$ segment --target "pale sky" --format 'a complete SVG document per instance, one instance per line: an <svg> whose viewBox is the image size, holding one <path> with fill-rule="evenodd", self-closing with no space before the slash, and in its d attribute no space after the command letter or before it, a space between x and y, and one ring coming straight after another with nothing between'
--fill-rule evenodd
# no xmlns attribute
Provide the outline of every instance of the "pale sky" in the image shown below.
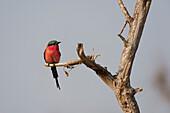
<svg viewBox="0 0 170 113"><path fill-rule="evenodd" d="M117 71L123 46L123 44L117 35L120 31L125 21L125 17L121 11L116 0L0 0L0 49L1 53L0 60L0 113L123 113L116 99L113 91L90 69L83 65L80 66L72 70L69 77L66 77L63 70L63 66L58 68L60 87L61 85L61 91L58 90L55 85L55 81L52 76L50 68L44 66L43 52L48 42L53 39L63 42L60 44L61 58L60 63L79 58L76 52L77 43L80 42L84 43L85 54L92 54L92 48L95 48L95 54L101 54L101 56L95 61L105 67L113 74ZM158 69L161 62L166 62L169 70L170 64L170 51L169 53L170 45L169 31L170 21L170 6L170 0L153 0L151 7L145 26L139 47L137 52L132 71L131 80L132 87L136 88L140 87L145 90L135 96L139 105L140 109L142 113L168 113L170 110L170 106L166 100L161 95L154 85L155 74ZM124 0L127 7L132 16L135 4L131 1ZM127 35L128 25L123 34L125 38Z"/></svg>

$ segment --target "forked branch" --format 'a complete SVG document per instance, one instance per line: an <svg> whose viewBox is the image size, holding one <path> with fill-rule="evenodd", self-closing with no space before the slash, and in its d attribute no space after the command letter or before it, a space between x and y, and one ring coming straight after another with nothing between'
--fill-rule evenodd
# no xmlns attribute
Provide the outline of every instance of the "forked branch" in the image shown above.
<svg viewBox="0 0 170 113"><path fill-rule="evenodd" d="M124 25L124 26L119 35L119 36L122 40L124 43L124 45L120 63L118 69L118 74L113 76L106 68L105 68L98 64L96 64L94 56L94 52L93 51L93 55L87 56L85 55L82 43L79 43L77 49L77 53L80 58L69 62L64 63L52 64L46 64L46 66L51 66L49 67L56 66L61 66L68 67L74 65L76 65L82 63L86 65L89 68L96 72L97 75L113 90L115 94L119 104L124 112L127 113L140 113L140 111L136 100L134 96L137 93L142 91L142 88L132 88L130 82L130 77L133 63L135 56L142 34L145 22L150 8L151 2L153 0L137 0L134 13L132 18L128 12L122 1L123 0L118 0L119 5L127 20ZM125 39L121 34L126 26L127 22L128 22L130 26L128 37Z"/></svg>
<svg viewBox="0 0 170 113"><path fill-rule="evenodd" d="M140 113L139 108L135 98L134 95L135 94L143 90L141 89L143 88L137 88L135 89L131 87L130 81L130 77L133 63L135 56L142 34L146 19L146 18L148 14L151 2L151 0L137 0L134 13L133 16L133 21L129 22L130 26L129 33L127 38L128 42L127 46L124 46L122 54L120 63L119 65L117 79L120 81L116 82L114 81L113 85L114 84L116 84L114 90L115 93L118 101L122 109L125 113ZM123 4L122 0L118 0L120 7L122 11L127 19L128 21L128 13L124 5ZM125 93L118 93L122 91ZM126 38L122 38L123 40ZM120 37L121 39L121 34Z"/></svg>
<svg viewBox="0 0 170 113"><path fill-rule="evenodd" d="M78 43L77 52L78 55L83 63L88 67L95 71L98 76L111 88L113 88L113 81L114 77L112 76L110 72L106 71L108 70L98 64L95 63L95 61L91 60L86 57L84 52L83 45L82 43Z"/></svg>
<svg viewBox="0 0 170 113"><path fill-rule="evenodd" d="M129 23L130 25L133 19L130 15L123 3L122 0L118 0L119 5L126 18Z"/></svg>
<svg viewBox="0 0 170 113"><path fill-rule="evenodd" d="M120 34L118 34L118 35L123 42L125 47L127 47L127 43L128 43L124 37Z"/></svg>
<svg viewBox="0 0 170 113"><path fill-rule="evenodd" d="M118 34L122 34L124 30L124 29L126 26L128 21L126 20L122 29L120 33Z"/></svg>

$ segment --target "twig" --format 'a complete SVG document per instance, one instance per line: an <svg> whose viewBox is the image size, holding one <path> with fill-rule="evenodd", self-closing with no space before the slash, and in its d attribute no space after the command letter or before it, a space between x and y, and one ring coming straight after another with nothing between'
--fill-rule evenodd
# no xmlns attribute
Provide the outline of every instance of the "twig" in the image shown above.
<svg viewBox="0 0 170 113"><path fill-rule="evenodd" d="M73 69L81 65L79 64L75 66L74 66L70 69L69 69L68 73Z"/></svg>
<svg viewBox="0 0 170 113"><path fill-rule="evenodd" d="M52 63L54 64L45 63L45 66L48 67L53 67L56 66L54 67L59 67L63 66L69 68L73 68L79 66L81 63L82 65L82 61L79 57L79 59L72 60L68 62L62 63ZM100 56L100 55L96 55L96 57L94 57L94 47L93 49L93 55L89 55L85 56L86 58L93 61L97 59L98 56ZM73 66L73 65L77 65L77 66Z"/></svg>
<svg viewBox="0 0 170 113"><path fill-rule="evenodd" d="M93 52L92 59L94 59L94 49L93 47Z"/></svg>
<svg viewBox="0 0 170 113"><path fill-rule="evenodd" d="M53 66L58 67L62 67L60 66L69 67L70 69L71 66L81 64L82 62L80 58L78 59L72 60L68 62L62 63L57 63L51 64L45 63L45 66L48 67L55 67ZM92 55L87 55L86 58L91 59L92 57Z"/></svg>
<svg viewBox="0 0 170 113"><path fill-rule="evenodd" d="M78 55L81 59L84 64L88 67L95 71L100 78L111 88L113 88L113 80L114 78L110 72L109 72L103 67L98 64L97 64L92 60L88 59L85 55L83 47L83 44L82 43L78 43L77 52ZM98 54L96 57L96 59L98 55L99 56Z"/></svg>
<svg viewBox="0 0 170 113"><path fill-rule="evenodd" d="M136 93L143 91L143 89L141 88L136 88L135 90L135 94Z"/></svg>
<svg viewBox="0 0 170 113"><path fill-rule="evenodd" d="M129 23L130 25L133 19L128 12L122 1L123 0L118 0L119 5L126 18Z"/></svg>
<svg viewBox="0 0 170 113"><path fill-rule="evenodd" d="M123 33L124 29L126 26L128 21L126 20L123 27L121 31L118 35L124 43L124 46L127 47L127 42L125 38L121 35Z"/></svg>
<svg viewBox="0 0 170 113"><path fill-rule="evenodd" d="M125 28L128 21L126 20L122 29L120 33L118 34L122 34L123 30L124 32L124 28Z"/></svg>
<svg viewBox="0 0 170 113"><path fill-rule="evenodd" d="M97 57L94 58L94 60L96 60L98 56L102 56L99 54L95 56Z"/></svg>
<svg viewBox="0 0 170 113"><path fill-rule="evenodd" d="M128 43L124 37L120 34L118 34L118 35L123 42L125 47L127 47L127 43Z"/></svg>

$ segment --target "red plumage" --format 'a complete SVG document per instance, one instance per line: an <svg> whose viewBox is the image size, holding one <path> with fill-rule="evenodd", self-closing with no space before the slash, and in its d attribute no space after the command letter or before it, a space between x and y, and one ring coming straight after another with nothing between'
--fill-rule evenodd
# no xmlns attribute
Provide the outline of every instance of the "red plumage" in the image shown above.
<svg viewBox="0 0 170 113"><path fill-rule="evenodd" d="M44 54L44 58L47 64L48 63L57 63L61 60L60 59L61 54L59 50L59 46L58 45L54 45L48 46L50 42L49 42L45 50Z"/></svg>
<svg viewBox="0 0 170 113"><path fill-rule="evenodd" d="M44 58L46 63L58 63L60 60L61 53L60 53L58 44L61 43L56 41L52 40L54 41L50 41L47 46L44 52ZM53 76L56 80L56 84L59 89L60 89L59 83L58 80L58 74L56 68L57 67L51 67L52 72Z"/></svg>

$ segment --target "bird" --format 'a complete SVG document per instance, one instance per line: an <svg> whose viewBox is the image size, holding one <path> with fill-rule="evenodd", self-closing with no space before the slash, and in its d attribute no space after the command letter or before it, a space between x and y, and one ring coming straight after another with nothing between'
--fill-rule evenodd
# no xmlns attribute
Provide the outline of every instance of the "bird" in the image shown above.
<svg viewBox="0 0 170 113"><path fill-rule="evenodd" d="M59 43L62 43L60 41L52 40L47 44L47 46L44 52L44 58L45 62L50 64L59 63L61 55L60 51L59 50ZM57 89L58 87L60 91L60 87L58 79L58 75L57 70L55 66L53 66L54 67L51 67L52 72L53 76L54 80L55 78Z"/></svg>

